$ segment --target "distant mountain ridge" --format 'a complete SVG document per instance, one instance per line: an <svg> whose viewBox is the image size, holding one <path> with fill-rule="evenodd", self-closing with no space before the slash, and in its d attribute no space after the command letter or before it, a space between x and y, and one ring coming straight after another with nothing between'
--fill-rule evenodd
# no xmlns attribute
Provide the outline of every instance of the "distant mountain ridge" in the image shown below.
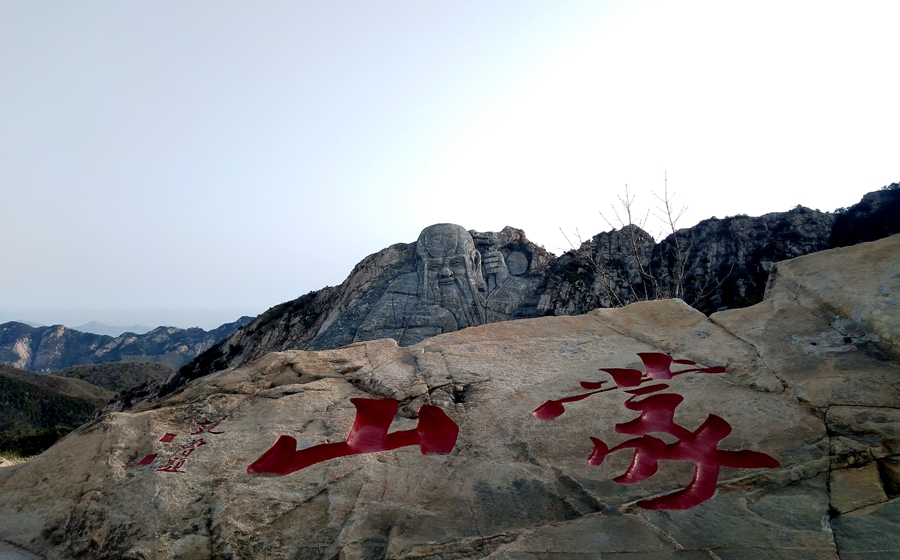
<svg viewBox="0 0 900 560"><path fill-rule="evenodd" d="M177 369L191 360L197 355L235 332L253 319L246 316L209 331L198 328L183 329L162 326L143 334L125 333L116 337L83 332L60 325L41 327L34 327L18 322L8 322L0 325L0 363L8 364L19 369L40 372L49 372L80 365L127 361L161 363L173 369Z"/></svg>

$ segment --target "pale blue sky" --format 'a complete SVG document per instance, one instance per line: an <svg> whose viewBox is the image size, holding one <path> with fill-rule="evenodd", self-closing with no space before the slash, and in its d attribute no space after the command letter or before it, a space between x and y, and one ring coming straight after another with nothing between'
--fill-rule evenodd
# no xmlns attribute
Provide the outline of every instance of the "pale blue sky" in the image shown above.
<svg viewBox="0 0 900 560"><path fill-rule="evenodd" d="M628 184L640 207L652 207L666 170L678 204L688 206L683 227L712 215L757 214L804 205L827 210L852 204L867 192L900 179L900 117L896 39L900 2L577 2L573 1L243 2L0 2L0 322L15 319L75 325L91 321L211 327L341 281L361 258L393 243L414 241L423 226L450 221L471 229L498 230L510 224L558 255L566 244L558 228L590 235L608 228L600 216Z"/></svg>

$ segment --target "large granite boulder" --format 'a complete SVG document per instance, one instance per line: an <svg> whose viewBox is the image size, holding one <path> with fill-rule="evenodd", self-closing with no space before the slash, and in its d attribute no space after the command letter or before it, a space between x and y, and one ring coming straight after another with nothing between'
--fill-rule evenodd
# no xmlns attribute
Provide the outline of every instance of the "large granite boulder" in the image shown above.
<svg viewBox="0 0 900 560"><path fill-rule="evenodd" d="M778 263L764 303L707 317L678 300L645 302L573 316L515 320L471 327L400 348L392 339L358 342L335 350L273 352L246 366L203 377L164 397L141 400L130 410L107 414L27 463L0 469L0 536L33 556L51 558L361 558L424 559L637 558L806 559L897 558L900 553L900 382L897 303L900 290L900 236Z"/></svg>

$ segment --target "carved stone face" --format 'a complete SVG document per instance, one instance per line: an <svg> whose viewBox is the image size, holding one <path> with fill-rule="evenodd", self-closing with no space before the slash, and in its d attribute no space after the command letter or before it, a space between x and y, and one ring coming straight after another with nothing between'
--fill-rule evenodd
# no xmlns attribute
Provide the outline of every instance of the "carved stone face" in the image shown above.
<svg viewBox="0 0 900 560"><path fill-rule="evenodd" d="M471 235L463 227L453 224L436 224L423 230L417 242L417 263L419 274L420 297L426 305L436 305L446 309L454 315L460 328L478 325L485 323L484 291L485 287L481 269L481 255L476 249Z"/></svg>

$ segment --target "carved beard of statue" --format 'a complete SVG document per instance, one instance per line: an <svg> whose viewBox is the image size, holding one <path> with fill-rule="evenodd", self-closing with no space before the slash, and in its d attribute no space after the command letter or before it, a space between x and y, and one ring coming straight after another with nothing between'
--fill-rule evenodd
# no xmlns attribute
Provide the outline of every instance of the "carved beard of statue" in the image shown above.
<svg viewBox="0 0 900 560"><path fill-rule="evenodd" d="M481 270L481 255L476 249L471 236L466 230L459 226L451 224L438 224L429 227L422 231L417 242L417 248L420 296L423 305L431 305L438 306L452 313L456 320L459 329L484 324L486 320L484 297L485 286Z"/></svg>

